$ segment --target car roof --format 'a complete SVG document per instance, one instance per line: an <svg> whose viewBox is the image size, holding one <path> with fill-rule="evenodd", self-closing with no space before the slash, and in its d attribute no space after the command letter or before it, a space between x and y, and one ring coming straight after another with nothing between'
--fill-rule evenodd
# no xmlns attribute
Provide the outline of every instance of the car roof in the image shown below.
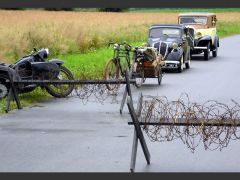
<svg viewBox="0 0 240 180"><path fill-rule="evenodd" d="M168 27L179 28L183 29L184 27L184 25L180 24L155 24L151 25L150 29L158 27Z"/></svg>
<svg viewBox="0 0 240 180"><path fill-rule="evenodd" d="M178 16L210 16L217 15L215 13L203 12L189 12L187 13L179 13Z"/></svg>

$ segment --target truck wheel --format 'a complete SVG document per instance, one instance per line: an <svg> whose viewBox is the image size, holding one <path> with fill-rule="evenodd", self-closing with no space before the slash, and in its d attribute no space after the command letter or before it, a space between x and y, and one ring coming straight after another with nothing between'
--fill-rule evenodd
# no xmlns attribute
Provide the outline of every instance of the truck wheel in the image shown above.
<svg viewBox="0 0 240 180"><path fill-rule="evenodd" d="M208 43L207 48L208 49L204 50L204 60L209 60L210 52L210 43Z"/></svg>

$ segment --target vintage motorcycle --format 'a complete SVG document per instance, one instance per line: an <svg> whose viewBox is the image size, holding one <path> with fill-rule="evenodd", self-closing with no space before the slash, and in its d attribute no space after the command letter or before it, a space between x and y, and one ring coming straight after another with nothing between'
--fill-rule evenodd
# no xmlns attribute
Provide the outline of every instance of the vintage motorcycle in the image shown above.
<svg viewBox="0 0 240 180"><path fill-rule="evenodd" d="M9 75L13 77L11 78L16 81L17 80L72 80L74 79L72 74L67 68L63 66L64 62L58 59L53 59L48 61L47 59L49 55L49 49L45 48L37 50L35 49L28 55L23 57L18 60L13 64L3 64L5 63L0 64L0 99L6 96L10 88L10 82ZM62 98L67 96L74 90L74 85L70 84L48 84L44 85L30 84L27 85L23 84L19 84L15 89L20 93L30 92L39 86L46 89L47 92L53 96L58 98Z"/></svg>

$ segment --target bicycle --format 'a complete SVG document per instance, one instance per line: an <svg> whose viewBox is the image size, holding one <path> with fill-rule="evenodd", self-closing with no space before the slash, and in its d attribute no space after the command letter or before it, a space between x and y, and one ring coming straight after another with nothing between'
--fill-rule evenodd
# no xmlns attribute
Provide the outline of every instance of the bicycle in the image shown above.
<svg viewBox="0 0 240 180"><path fill-rule="evenodd" d="M130 59L130 52L132 48L133 47L125 42L121 44L119 43L109 43L109 47L111 45L113 45L114 53L113 58L109 60L105 66L104 71L104 76L106 80L113 80L111 79L117 80L125 77L125 72L126 70L130 70L131 66ZM119 86L119 84L108 84L106 85L109 90L113 90L118 88ZM122 63L121 58L125 58L125 61L123 62Z"/></svg>

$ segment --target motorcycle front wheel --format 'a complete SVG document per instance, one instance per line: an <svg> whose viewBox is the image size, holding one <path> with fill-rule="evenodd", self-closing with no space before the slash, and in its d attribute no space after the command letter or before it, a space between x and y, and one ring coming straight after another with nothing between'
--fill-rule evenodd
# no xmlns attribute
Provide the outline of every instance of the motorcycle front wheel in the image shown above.
<svg viewBox="0 0 240 180"><path fill-rule="evenodd" d="M46 91L51 95L57 98L62 98L66 97L73 91L74 87L74 85L72 84L50 84L45 86ZM58 75L55 80L74 80L72 73L65 67L64 66L60 66L60 71Z"/></svg>

